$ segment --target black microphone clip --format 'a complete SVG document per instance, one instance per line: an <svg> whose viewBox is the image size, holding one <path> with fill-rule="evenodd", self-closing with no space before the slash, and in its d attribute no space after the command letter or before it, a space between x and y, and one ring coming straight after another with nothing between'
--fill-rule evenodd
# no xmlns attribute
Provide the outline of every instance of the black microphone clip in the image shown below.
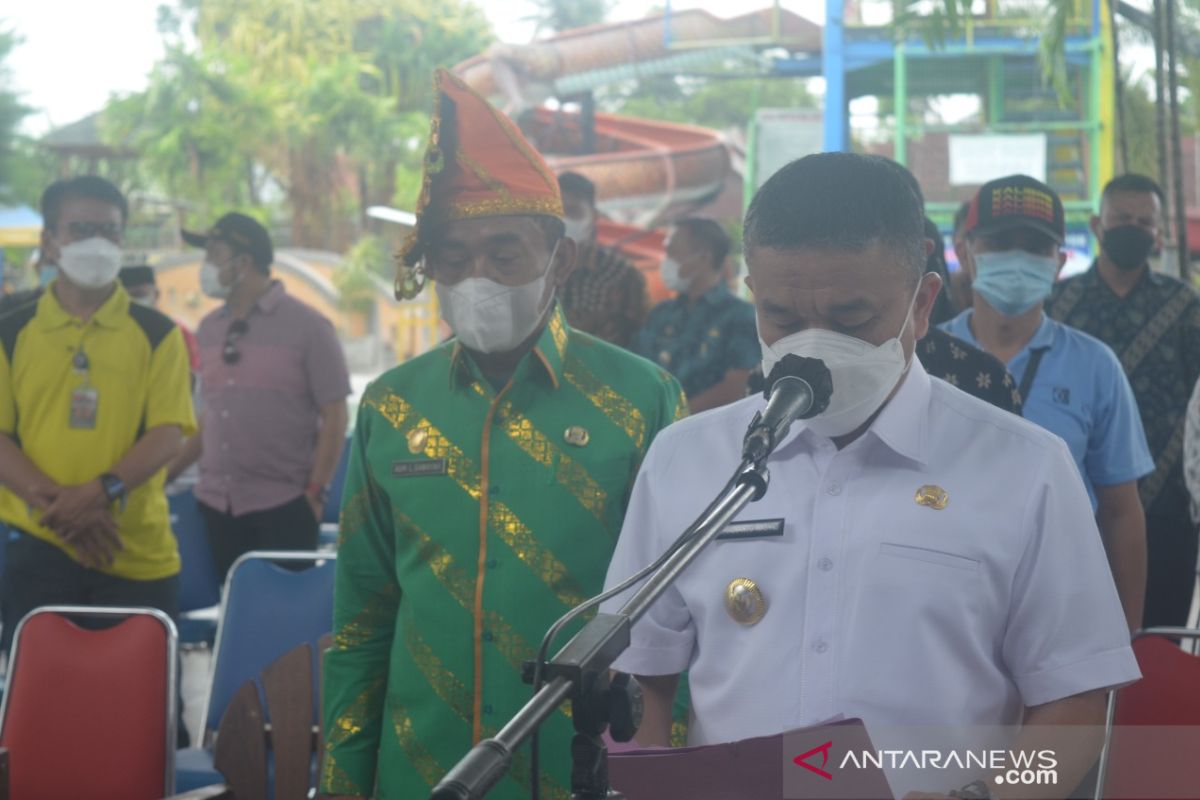
<svg viewBox="0 0 1200 800"><path fill-rule="evenodd" d="M831 373L822 360L789 354L778 361L767 378L764 396L768 401L766 408L756 414L747 431L743 445L743 460L757 465L767 458L786 434L793 420L811 418L828 408L833 389Z"/></svg>

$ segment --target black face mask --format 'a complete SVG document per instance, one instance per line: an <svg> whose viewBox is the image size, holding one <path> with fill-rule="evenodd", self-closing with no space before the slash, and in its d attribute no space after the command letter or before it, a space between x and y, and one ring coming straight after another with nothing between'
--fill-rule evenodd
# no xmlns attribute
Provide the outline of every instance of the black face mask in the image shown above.
<svg viewBox="0 0 1200 800"><path fill-rule="evenodd" d="M1144 265L1153 249L1156 236L1142 228L1133 224L1106 229L1103 233L1101 244L1103 251L1118 268L1129 271L1138 269Z"/></svg>

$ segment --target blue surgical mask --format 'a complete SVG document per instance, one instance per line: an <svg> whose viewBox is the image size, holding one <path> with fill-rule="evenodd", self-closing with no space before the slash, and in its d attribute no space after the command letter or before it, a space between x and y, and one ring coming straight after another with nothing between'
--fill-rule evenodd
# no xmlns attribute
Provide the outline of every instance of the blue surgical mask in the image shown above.
<svg viewBox="0 0 1200 800"><path fill-rule="evenodd" d="M1051 256L1040 256L1019 250L1001 252L974 253L975 275L972 285L973 291L977 292L994 308L1005 316L1016 317L1028 311L1045 300L1050 294L1058 267L1058 259Z"/></svg>

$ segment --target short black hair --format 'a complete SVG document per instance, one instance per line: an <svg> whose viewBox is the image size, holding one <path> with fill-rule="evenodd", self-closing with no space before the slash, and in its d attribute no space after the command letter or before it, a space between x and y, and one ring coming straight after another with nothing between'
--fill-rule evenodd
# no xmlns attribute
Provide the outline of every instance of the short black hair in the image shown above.
<svg viewBox="0 0 1200 800"><path fill-rule="evenodd" d="M923 204L914 180L903 167L882 157L842 152L813 154L789 163L769 178L757 192L746 214L742 235L747 256L758 246L782 249L823 248L838 250L862 250L879 241L900 248L906 263L917 277L923 274L925 264Z"/></svg>
<svg viewBox="0 0 1200 800"><path fill-rule="evenodd" d="M714 267L718 270L722 268L732 248L732 242L728 234L715 220L701 217L685 217L671 223L672 227L686 231L693 242L706 250L712 259Z"/></svg>
<svg viewBox="0 0 1200 800"><path fill-rule="evenodd" d="M1126 192L1143 193L1152 193L1159 198L1160 203L1166 203L1164 191L1154 179L1146 175L1135 173L1127 173L1115 177L1106 184L1102 192L1102 199L1116 193Z"/></svg>
<svg viewBox="0 0 1200 800"><path fill-rule="evenodd" d="M569 171L558 175L558 183L561 192L571 194L585 199L589 205L595 205L595 198L596 192L594 183L583 175L576 172Z"/></svg>
<svg viewBox="0 0 1200 800"><path fill-rule="evenodd" d="M953 221L953 234L956 237L964 231L970 210L971 201L964 201L959 207L956 212Z"/></svg>
<svg viewBox="0 0 1200 800"><path fill-rule="evenodd" d="M56 181L47 187L41 196L41 212L43 219L43 226L48 230L53 231L57 229L63 203L70 197L79 197L98 200L115 206L121 211L122 224L128 220L128 203L122 192L108 180L95 175L84 175Z"/></svg>

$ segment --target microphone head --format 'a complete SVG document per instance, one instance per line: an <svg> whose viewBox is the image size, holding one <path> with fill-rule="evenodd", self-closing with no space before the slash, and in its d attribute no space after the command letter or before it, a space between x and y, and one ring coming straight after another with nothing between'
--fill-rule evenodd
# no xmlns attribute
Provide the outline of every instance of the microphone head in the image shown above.
<svg viewBox="0 0 1200 800"><path fill-rule="evenodd" d="M832 377L828 367L819 359L799 356L795 354L787 354L777 362L765 381L764 398L769 400L777 380L786 377L794 377L803 380L809 384L813 392L813 401L811 407L798 417L804 419L813 417L825 410L828 406L833 392Z"/></svg>

